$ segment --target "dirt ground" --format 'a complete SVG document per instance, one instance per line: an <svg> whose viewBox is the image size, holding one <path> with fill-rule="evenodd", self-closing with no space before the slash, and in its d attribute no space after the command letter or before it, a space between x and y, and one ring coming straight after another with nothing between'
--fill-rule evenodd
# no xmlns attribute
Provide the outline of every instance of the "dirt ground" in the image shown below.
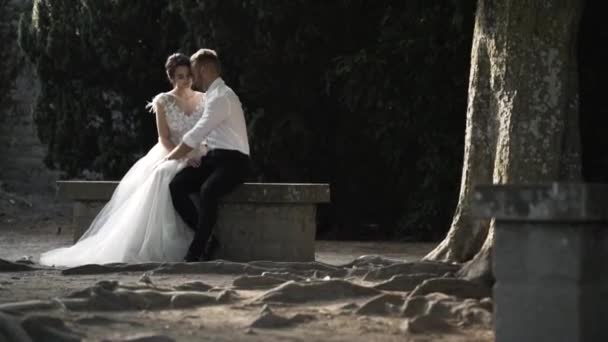
<svg viewBox="0 0 608 342"><path fill-rule="evenodd" d="M45 341L54 338L58 341L420 341L494 341L491 325L491 299L470 288L463 292L461 284L443 274L453 266L419 263L418 259L434 246L427 244L318 241L316 263L258 263L240 264L225 262L190 264L116 266L103 269L88 267L68 271L41 267L35 263L40 252L71 243L70 206L47 196L23 196L2 192L0 196L0 259L7 261L0 265L0 341L11 341L24 332L34 341ZM25 257L35 264L13 263ZM30 271L14 271L15 267L31 267Z"/></svg>

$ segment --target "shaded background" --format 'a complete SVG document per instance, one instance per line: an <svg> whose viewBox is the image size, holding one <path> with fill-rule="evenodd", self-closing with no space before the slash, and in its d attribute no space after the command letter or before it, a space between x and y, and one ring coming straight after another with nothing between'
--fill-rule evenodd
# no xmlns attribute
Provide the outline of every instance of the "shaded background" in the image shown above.
<svg viewBox="0 0 608 342"><path fill-rule="evenodd" d="M474 0L341 1L183 0L144 1L38 0L24 12L19 27L19 43L41 82L34 113L39 136L48 149L46 165L60 171L63 178L119 179L131 164L156 142L155 120L143 107L156 93L170 89L162 67L168 54L179 51L190 54L200 47L216 48L222 59L227 83L239 94L246 110L254 167L250 181L273 182L330 182L333 202L319 209L319 238L433 241L444 237L457 201L462 163L470 53L475 7ZM580 34L581 125L585 176L588 181L605 182L608 177L608 141L603 84L606 74L606 50L602 45L608 32L601 20L599 1L587 1ZM0 69L9 78L20 66L19 62ZM11 57L0 55L3 62ZM1 7L10 0L0 0Z"/></svg>

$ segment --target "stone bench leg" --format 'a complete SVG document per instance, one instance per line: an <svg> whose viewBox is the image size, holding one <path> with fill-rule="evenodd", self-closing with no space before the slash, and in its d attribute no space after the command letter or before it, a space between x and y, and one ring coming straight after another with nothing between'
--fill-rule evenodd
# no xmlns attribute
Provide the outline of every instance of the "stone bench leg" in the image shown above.
<svg viewBox="0 0 608 342"><path fill-rule="evenodd" d="M538 341L567 342L608 341L608 187L583 184L550 184L531 186L484 186L476 189L473 207L477 217L496 219L493 254L494 272L496 280L494 287L495 313L495 337L497 342L534 342Z"/></svg>
<svg viewBox="0 0 608 342"><path fill-rule="evenodd" d="M496 243L494 248L496 284L494 290L496 309L495 315L496 333L496 341L554 341L559 342L608 341L606 330L608 319L606 305L608 298L608 268L600 266L608 261L608 231L605 226L590 224L547 223L527 224L519 224L497 221L495 235Z"/></svg>
<svg viewBox="0 0 608 342"><path fill-rule="evenodd" d="M93 220L103 207L105 204L105 202L95 201L78 201L73 203L73 238L74 244L90 226Z"/></svg>
<svg viewBox="0 0 608 342"><path fill-rule="evenodd" d="M316 224L315 220L316 208L314 204L244 204L225 204L221 206L215 232L221 244L218 257L224 259L235 261L267 260L280 261L315 261L315 244Z"/></svg>

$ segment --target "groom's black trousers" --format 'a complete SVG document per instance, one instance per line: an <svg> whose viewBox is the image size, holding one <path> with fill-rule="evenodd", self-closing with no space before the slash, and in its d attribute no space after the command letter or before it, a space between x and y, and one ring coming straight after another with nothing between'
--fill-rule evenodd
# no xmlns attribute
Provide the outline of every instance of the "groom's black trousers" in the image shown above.
<svg viewBox="0 0 608 342"><path fill-rule="evenodd" d="M250 157L236 150L213 149L201 158L201 164L198 168L188 167L178 172L170 184L170 190L174 207L186 223L195 231L195 235L187 253L186 257L199 258L203 253L217 219L218 203L220 198L233 190L245 181L250 169ZM200 193L200 207L198 213L190 197L191 193Z"/></svg>

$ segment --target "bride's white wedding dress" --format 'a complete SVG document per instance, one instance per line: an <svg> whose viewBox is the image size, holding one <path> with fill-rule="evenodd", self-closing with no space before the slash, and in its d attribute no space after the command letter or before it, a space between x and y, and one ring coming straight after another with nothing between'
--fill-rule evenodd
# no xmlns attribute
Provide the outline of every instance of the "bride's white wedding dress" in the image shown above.
<svg viewBox="0 0 608 342"><path fill-rule="evenodd" d="M185 160L162 161L168 152L159 142L143 157L134 164L121 180L110 200L104 207L77 243L69 247L55 249L42 254L40 258L40 265L71 267L88 264L155 262L170 262L183 260L194 233L183 221L173 206L169 188L170 181L186 164ZM165 110L165 115L170 131L171 141L176 145L180 143L184 134L190 130L202 115L204 100L199 103L193 113L187 114L178 106L173 95L169 93L162 93L155 97L150 106L155 110L161 104ZM202 146L190 153L189 157L201 156L205 151Z"/></svg>

